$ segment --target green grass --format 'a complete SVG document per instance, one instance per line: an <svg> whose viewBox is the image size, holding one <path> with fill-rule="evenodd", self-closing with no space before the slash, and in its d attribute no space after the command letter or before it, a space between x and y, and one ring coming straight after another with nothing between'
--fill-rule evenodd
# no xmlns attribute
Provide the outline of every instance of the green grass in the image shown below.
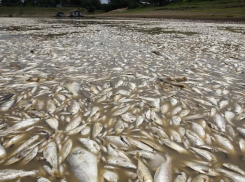
<svg viewBox="0 0 245 182"><path fill-rule="evenodd" d="M151 6L151 7L131 9L121 12L115 12L111 14L120 15L133 15L137 15L147 16L170 17L203 18L208 18L213 19L218 18L222 19L223 18L231 19L240 18L240 19L244 18L245 21L245 0L224 0L202 1L193 0L193 2L178 2L172 3L166 6L158 7Z"/></svg>

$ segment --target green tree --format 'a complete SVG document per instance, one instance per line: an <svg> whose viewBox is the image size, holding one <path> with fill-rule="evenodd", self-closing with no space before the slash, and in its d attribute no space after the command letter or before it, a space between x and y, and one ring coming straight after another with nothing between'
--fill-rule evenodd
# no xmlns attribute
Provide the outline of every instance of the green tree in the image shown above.
<svg viewBox="0 0 245 182"><path fill-rule="evenodd" d="M139 0L127 0L127 4L128 8L136 8L140 6L141 5L141 1Z"/></svg>
<svg viewBox="0 0 245 182"><path fill-rule="evenodd" d="M1 2L3 6L19 6L23 4L21 0L2 0Z"/></svg>
<svg viewBox="0 0 245 182"><path fill-rule="evenodd" d="M140 0L109 0L109 3L108 3L111 8L111 9L126 8L126 7L130 8L134 8L139 7L141 3L140 4Z"/></svg>

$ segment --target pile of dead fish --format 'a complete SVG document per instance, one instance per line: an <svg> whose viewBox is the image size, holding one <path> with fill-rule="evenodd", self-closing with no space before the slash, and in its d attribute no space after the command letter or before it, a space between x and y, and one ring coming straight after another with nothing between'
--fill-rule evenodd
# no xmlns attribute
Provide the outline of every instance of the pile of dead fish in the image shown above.
<svg viewBox="0 0 245 182"><path fill-rule="evenodd" d="M177 91L167 91L168 95L157 97L150 97L140 93L144 85L138 85L134 82L128 82L121 78L112 86L108 83L81 89L81 83L75 82L64 85L56 85L53 89L43 86L37 86L30 90L11 97L8 101L4 101L1 106L1 114L3 119L1 123L1 142L0 151L1 163L6 169L2 170L0 180L14 179L29 176L43 176L37 180L42 182L44 177L50 180L69 178L70 172L80 181L117 181L121 178L144 181L184 181L195 178L191 181L206 181L210 178L224 180L228 177L234 181L243 181L245 172L238 166L228 162L220 163L220 160L239 158L245 151L245 128L235 126L235 122L241 122L245 117L244 108L239 104L235 103L233 107L228 106L229 101L210 97L203 99L192 98L205 112L199 113L202 109L193 111L190 104L183 99L177 96ZM9 169L14 164L26 165L34 161L41 164L35 171L25 171ZM167 84L171 88L173 80L180 80L185 83L186 77L168 78ZM194 171L200 173L193 178ZM92 94L86 97L86 92ZM159 85L159 89L163 87Z"/></svg>
<svg viewBox="0 0 245 182"><path fill-rule="evenodd" d="M1 59L0 93L0 181L31 181L46 182L50 181L71 182L135 181L146 182L203 182L212 181L227 182L245 182L245 154L244 59L242 51L245 45L239 34L232 32L226 36L234 36L234 46L230 45L231 53L222 42L227 43L228 39L215 37L215 32L209 32L208 29L220 28L219 32L225 31L222 24L205 24L206 30L201 23L172 21L161 22L149 21L145 29L156 26L175 28L176 32L194 30L200 33L187 38L183 32L181 38L168 35L146 35L133 29L139 26L140 21L120 21L121 25L127 24L131 29L127 30L114 26L108 28L108 20L104 21L105 25L99 22L77 28L81 20L74 20L75 27L63 27L60 34L71 30L87 31L77 35L75 39L72 34L52 39L41 39L38 44L31 42L35 38L6 41L7 48L0 44ZM47 32L54 33L59 24L50 19ZM42 21L39 26L35 20L31 20L29 27L42 28L46 26ZM36 36L45 30L34 29L21 32L26 34L30 31ZM22 47L21 49L14 47L15 55L9 48L13 42ZM28 21L19 19L17 24L19 28ZM190 48L191 44L201 47ZM32 51L27 47L33 44ZM66 20L60 20L64 25Z"/></svg>

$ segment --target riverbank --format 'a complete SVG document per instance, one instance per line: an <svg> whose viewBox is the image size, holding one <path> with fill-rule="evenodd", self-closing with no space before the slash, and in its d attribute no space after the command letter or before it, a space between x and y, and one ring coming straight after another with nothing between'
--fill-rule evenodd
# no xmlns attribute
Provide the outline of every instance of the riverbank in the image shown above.
<svg viewBox="0 0 245 182"><path fill-rule="evenodd" d="M184 19L190 19L213 20L228 20L241 21L245 21L245 0L232 0L234 1L226 0L217 0L215 1L181 2L172 3L166 6L158 7L149 7L133 9L125 9L118 11L114 11L107 13L96 15L91 15L98 17L121 17L144 18L161 18Z"/></svg>
<svg viewBox="0 0 245 182"><path fill-rule="evenodd" d="M58 12L62 12L66 15L64 16L69 16L71 11L78 10L82 12L82 14L88 14L87 10L83 8L73 7L63 7L59 8L51 7L0 7L0 17L54 17L57 13Z"/></svg>

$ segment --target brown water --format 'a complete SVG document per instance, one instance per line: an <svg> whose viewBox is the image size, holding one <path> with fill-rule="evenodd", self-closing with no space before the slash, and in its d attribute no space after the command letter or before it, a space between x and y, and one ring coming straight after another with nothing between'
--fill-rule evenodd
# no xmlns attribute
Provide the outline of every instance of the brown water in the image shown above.
<svg viewBox="0 0 245 182"><path fill-rule="evenodd" d="M185 172L188 178L194 178L198 173L185 165L185 162L207 163L211 169L222 167L222 163L231 163L245 169L243 154L240 148L238 142L243 136L237 131L236 127L244 127L244 120L232 119L235 136L231 135L227 130L223 132L214 130L209 127L210 123L215 124L214 119L210 114L211 108L216 108L219 114L224 115L225 111L235 112L235 104L239 104L243 109L240 113L244 113L244 82L245 40L243 36L244 25L179 21L159 20L86 20L26 19L11 19L7 18L0 20L2 28L0 32L0 55L1 65L0 90L1 96L14 93L16 98L24 96L19 102L16 101L8 111L1 111L0 124L6 123L10 127L18 122L12 115L22 120L28 117L34 118L40 117L41 121L31 129L24 129L20 131L26 134L22 141L13 146L6 148L7 158L25 141L36 134L40 135L38 141L55 133L44 120L50 117L55 117L59 122L58 128L63 146L65 139L70 138L73 142L73 147L85 148L77 139L82 138L92 138L91 134L94 123L99 122L103 125L103 129L95 140L100 146L106 147L109 143L104 136L127 136L139 141L147 140L159 145L161 150L154 151L162 156L164 161L166 152L171 158L173 179L181 172ZM218 161L209 162L187 148L188 154L181 154L163 144L158 140L159 136L152 134L151 126L157 127L166 133L170 139L174 140L172 131L176 131L180 135L179 128L194 130L190 127L192 122L207 124L204 128L206 135L211 135L211 146L226 149L215 140L213 133L219 133L226 137L228 136L234 148L234 152L228 151L228 156L220 152L213 152ZM43 165L51 166L43 157L43 153L39 151L35 158L25 165L22 161L7 166L3 160L0 169L40 170L39 176L45 177L52 181L59 181L63 179L74 182L79 181L73 174L65 160L62 164L66 173L53 176L43 172ZM163 125L159 125L146 117L141 125L137 128L135 122L131 123L124 122L125 128L121 134L115 134L115 124L122 116L112 116L116 109L130 105L129 112L136 116L145 116L148 110L154 110L163 122ZM73 117L68 107L74 99L80 106L79 112L82 116L82 123L78 126L87 123L91 130L88 134L83 136L80 132L75 135L67 136L63 131ZM187 116L198 114L209 114L206 118L187 121L182 118L181 124L176 126L170 123L173 116L172 111L179 106L184 110L191 110ZM104 160L109 156L102 148L98 157L98 180L103 181L104 166L110 166ZM178 82L184 85L184 89L175 85L162 82L160 78L174 77L176 76L185 76L189 81ZM169 104L169 109L167 113L162 113L152 106L151 102L141 97L160 98L160 105ZM137 173L135 170L112 166L114 171L118 173L119 181L130 181L127 172ZM64 86L73 80L82 84L77 96L73 96ZM133 145L125 149L118 146L118 150L123 151L133 164L137 165L137 160L127 152L139 149ZM199 99L209 102L207 98L211 96L216 98L218 105L211 104L211 106L198 102L194 99ZM54 101L56 109L53 113L48 113L48 100ZM101 109L93 116L84 116L85 113L91 111L96 106ZM151 168L149 160L144 160L154 178L156 169ZM224 174L216 177L209 177L214 181L225 180ZM220 101L228 100L228 105L220 109ZM16 134L1 138L1 145L10 138ZM66 97L64 102L56 98L58 93ZM36 181L36 177L25 177L23 181ZM170 106L172 96L179 102L175 105ZM128 100L113 100L118 95ZM128 83L135 83L136 87L133 91ZM129 95L117 92L121 90L128 91ZM115 87L119 80L123 81L122 85ZM183 135L179 146L185 147L183 143ZM34 87L38 87L35 93L30 92ZM95 87L98 93L92 92L91 87ZM194 91L193 87L199 89L201 94ZM57 93L59 85L63 89ZM112 89L104 93L107 87ZM1 104L10 99L1 100ZM105 99L101 98L106 95ZM228 124L226 120L226 128Z"/></svg>

